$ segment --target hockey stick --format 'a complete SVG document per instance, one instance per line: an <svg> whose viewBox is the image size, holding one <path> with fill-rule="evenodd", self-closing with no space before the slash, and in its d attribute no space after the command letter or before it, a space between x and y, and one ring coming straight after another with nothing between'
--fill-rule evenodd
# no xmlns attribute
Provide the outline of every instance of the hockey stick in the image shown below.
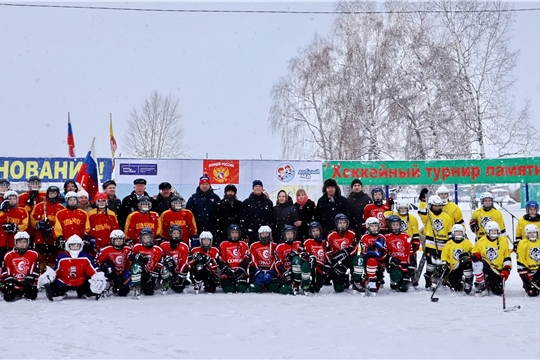
<svg viewBox="0 0 540 360"><path fill-rule="evenodd" d="M502 285L503 289L502 295L503 311L505 312L509 312L514 311L521 308L521 306L519 305L515 305L509 308L506 308L505 291L505 280L503 277L502 281Z"/></svg>
<svg viewBox="0 0 540 360"><path fill-rule="evenodd" d="M440 278L436 286L433 291L431 296L430 299L431 302L438 302L439 300L439 298L434 296L437 290L440 286L441 285L444 278L444 274L446 270L446 266L443 265L442 269L442 273Z"/></svg>

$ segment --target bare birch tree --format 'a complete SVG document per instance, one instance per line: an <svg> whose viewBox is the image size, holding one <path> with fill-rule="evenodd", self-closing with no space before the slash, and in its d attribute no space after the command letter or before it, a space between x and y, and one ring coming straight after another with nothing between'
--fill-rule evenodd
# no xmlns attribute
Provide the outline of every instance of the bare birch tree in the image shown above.
<svg viewBox="0 0 540 360"><path fill-rule="evenodd" d="M145 100L140 111L134 109L128 122L128 128L123 137L127 153L138 158L172 158L186 155L186 147L183 140L184 134L181 115L178 108L179 100L174 98L170 95L164 97L158 91L154 91Z"/></svg>

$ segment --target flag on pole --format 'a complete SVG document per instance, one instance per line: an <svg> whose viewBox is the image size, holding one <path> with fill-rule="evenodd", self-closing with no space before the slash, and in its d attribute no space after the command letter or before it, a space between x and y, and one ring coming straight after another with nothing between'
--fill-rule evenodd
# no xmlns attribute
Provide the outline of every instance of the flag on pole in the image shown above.
<svg viewBox="0 0 540 360"><path fill-rule="evenodd" d="M113 129L112 116L112 112L110 115L110 144L111 150L112 166L112 170L114 170L115 166L115 153L117 148L117 144L114 136Z"/></svg>
<svg viewBox="0 0 540 360"><path fill-rule="evenodd" d="M68 131L67 138L68 152L68 156L71 158L75 158L75 144L74 139L71 122L70 119L70 114L68 111Z"/></svg>
<svg viewBox="0 0 540 360"><path fill-rule="evenodd" d="M96 139L94 138L91 145L90 149L87 154L84 160L82 165L77 174L75 179L81 186L89 195L89 199L92 200L99 191L98 172L98 163L96 157L94 144Z"/></svg>

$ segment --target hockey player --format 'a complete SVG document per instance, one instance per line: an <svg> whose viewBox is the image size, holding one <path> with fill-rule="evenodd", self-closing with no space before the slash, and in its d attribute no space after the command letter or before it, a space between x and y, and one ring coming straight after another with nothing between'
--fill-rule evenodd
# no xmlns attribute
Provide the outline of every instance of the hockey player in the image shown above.
<svg viewBox="0 0 540 360"><path fill-rule="evenodd" d="M513 249L515 252L517 248L520 241L524 236L524 230L527 225L532 224L536 225L537 227L540 226L539 206L538 202L533 200L526 203L526 214L518 220L515 237L514 245Z"/></svg>
<svg viewBox="0 0 540 360"><path fill-rule="evenodd" d="M357 254L353 260L354 271L353 274L353 285L355 289L363 293L367 289L372 295L376 294L383 283L383 272L387 253L385 237L380 232L380 224L378 219L374 217L370 217L366 219L366 233L362 237L359 245L357 249Z"/></svg>
<svg viewBox="0 0 540 360"><path fill-rule="evenodd" d="M2 229L0 231L4 233L0 235L0 259L3 259L7 251L13 249L14 245L14 237L17 232L22 231L26 231L28 226L28 212L22 207L18 207L19 199L17 192L10 190L5 193L3 202L0 210L2 213L0 216L0 221Z"/></svg>
<svg viewBox="0 0 540 360"><path fill-rule="evenodd" d="M119 230L119 226L116 215L115 213L107 208L107 195L104 193L97 193L94 198L96 207L88 212L88 218L90 229L88 234L94 247L93 251L97 253L104 247L108 245L110 241L110 235L113 230Z"/></svg>
<svg viewBox="0 0 540 360"><path fill-rule="evenodd" d="M76 290L78 298L89 297L99 297L105 289L107 281L103 272L98 272L97 267L88 254L83 251L83 240L77 235L71 235L65 243L65 251L58 256L54 269L48 268L38 279L38 288L45 287L47 298L51 301L63 299L68 291L72 290Z"/></svg>
<svg viewBox="0 0 540 360"><path fill-rule="evenodd" d="M5 178L0 178L0 204L4 199L4 195L9 189L10 191L10 181Z"/></svg>
<svg viewBox="0 0 540 360"><path fill-rule="evenodd" d="M78 195L74 192L68 192L65 196L65 200L68 208L58 211L53 233L57 241L57 245L60 249L64 249L64 239L69 238L73 235L76 235L81 238L85 238L90 229L90 226L88 220L88 216L86 212L77 208L78 200Z"/></svg>
<svg viewBox="0 0 540 360"><path fill-rule="evenodd" d="M292 262L292 270L295 283L301 283L302 290L306 293L307 291L318 293L324 284L324 278L330 276L332 271L331 261L326 250L326 243L322 235L323 231L322 225L318 222L311 222L309 225L309 231L311 238L304 241L304 251L300 257L293 257Z"/></svg>
<svg viewBox="0 0 540 360"><path fill-rule="evenodd" d="M181 227L182 231L182 241L189 246L190 241L189 240L197 237L197 227L193 213L185 208L186 201L180 196L176 195L171 198L171 204L170 209L163 212L160 217L160 226L159 233L161 237L166 238L170 233L169 228L173 225L177 225Z"/></svg>
<svg viewBox="0 0 540 360"><path fill-rule="evenodd" d="M279 292L279 285L277 281L277 274L274 268L275 259L274 254L276 247L272 240L272 231L269 226L263 225L258 229L259 237L259 241L254 242L250 247L251 261L249 268L250 279L249 288L250 292L260 293L266 289L275 293Z"/></svg>
<svg viewBox="0 0 540 360"><path fill-rule="evenodd" d="M4 284L2 291L4 294L4 300L7 302L13 301L19 298L23 297L30 300L35 300L37 296L38 292L36 281L39 275L38 255L34 250L29 250L30 236L25 232L19 232L14 236L15 245L14 249L6 254L4 261L4 266L2 276Z"/></svg>
<svg viewBox="0 0 540 360"><path fill-rule="evenodd" d="M400 218L396 215L392 215L387 218L387 222L389 227L390 233L386 234L385 238L387 249L387 257L386 268L390 278L390 288L402 292L407 292L410 286L411 279L414 275L415 267L411 260L411 256L415 248L418 248L419 243L413 245L412 240L409 235L401 230L402 222Z"/></svg>
<svg viewBox="0 0 540 360"><path fill-rule="evenodd" d="M47 266L54 266L58 253L58 249L55 243L53 232L57 217L58 212L66 208L60 202L60 189L56 186L49 186L46 191L46 200L36 205L30 216L30 227L36 230L34 240L34 247L39 256L40 272L43 272Z"/></svg>
<svg viewBox="0 0 540 360"><path fill-rule="evenodd" d="M388 227L385 216L384 217L385 212L392 210L392 206L394 202L391 196L386 203L383 203L385 195L383 188L374 188L371 192L373 203L366 205L364 209L364 220L363 229L367 226L365 222L369 217L374 217L379 220L380 228L380 233L384 234L388 232Z"/></svg>
<svg viewBox="0 0 540 360"><path fill-rule="evenodd" d="M442 185L436 191L436 195L440 197L442 201L443 205L442 211L448 214L453 220L455 224L464 224L463 216L462 212L459 206L453 202L449 200L449 195L450 191L446 186Z"/></svg>
<svg viewBox="0 0 540 360"><path fill-rule="evenodd" d="M219 249L213 246L213 235L207 231L203 231L200 235L200 246L196 247L191 250L191 257L190 266L194 281L194 289L197 294L200 290L203 285L204 286L204 290L209 293L214 293L219 283L218 269L219 253Z"/></svg>
<svg viewBox="0 0 540 360"><path fill-rule="evenodd" d="M451 237L444 247L441 257L445 271L442 276L446 277L450 287L454 291L463 291L468 294L472 291L473 275L471 257L471 251L473 247L472 243L466 238L466 234L464 226L461 224L454 224L451 230Z"/></svg>
<svg viewBox="0 0 540 360"><path fill-rule="evenodd" d="M247 271L250 260L250 257L247 243L240 240L241 233L239 225L231 224L228 228L228 240L221 243L219 248L220 250L220 257L222 261L220 265L221 269L221 284L222 288L225 293L243 293L248 289L247 280Z"/></svg>
<svg viewBox="0 0 540 360"><path fill-rule="evenodd" d="M349 287L349 277L347 274L347 270L352 269L352 257L356 254L357 246L356 234L351 230L349 230L349 219L343 214L337 214L334 219L336 228L328 234L327 241L328 256L330 257L332 265L332 271L331 275L333 287L336 292L342 292Z"/></svg>
<svg viewBox="0 0 540 360"><path fill-rule="evenodd" d="M159 228L159 215L155 212L151 211L152 207L152 202L149 196L143 196L139 199L138 206L138 210L129 214L125 222L125 229L124 231L126 235L128 244L132 242L136 243L139 241L140 231L144 228L149 228L152 230L152 234L158 234ZM153 238L151 242L155 242Z"/></svg>
<svg viewBox="0 0 540 360"><path fill-rule="evenodd" d="M424 217L425 221L424 226L425 241L426 263L426 271L424 275L426 289L431 289L434 282L437 283L441 275L442 265L441 256L443 249L451 234L451 230L454 223L453 219L446 213L442 209L443 203L439 196L433 195L428 198L428 210Z"/></svg>
<svg viewBox="0 0 540 360"><path fill-rule="evenodd" d="M396 211L386 211L384 215L387 218L392 215L398 216L401 221L401 231L407 233L411 239L412 244L416 242L419 244L420 240L419 235L419 227L418 220L415 215L410 216L409 211L410 203L405 199L401 199L396 202Z"/></svg>
<svg viewBox="0 0 540 360"><path fill-rule="evenodd" d="M175 292L182 293L186 285L187 274L189 270L188 260L189 256L189 247L182 241L182 230L180 226L176 225L173 225L169 228L168 241L161 242L160 246L163 251L163 261L162 259L163 269L161 275L163 282L163 287L162 289L165 293L169 287Z"/></svg>
<svg viewBox="0 0 540 360"><path fill-rule="evenodd" d="M476 281L476 296L484 296L489 288L494 295L501 295L503 292L503 281L508 279L512 266L508 241L506 237L501 235L501 231L498 223L494 221L488 221L484 227L486 234L477 241L473 248L471 257L473 270Z"/></svg>
<svg viewBox="0 0 540 360"><path fill-rule="evenodd" d="M97 258L97 264L106 277L109 282L112 286L112 291L120 296L127 296L130 290L131 280L130 263L129 259L131 252L131 248L125 244L125 234L120 230L117 229L110 232L110 245L101 247L100 252Z"/></svg>
<svg viewBox="0 0 540 360"><path fill-rule="evenodd" d="M518 272L522 280L524 289L528 296L538 296L540 289L540 271L538 271L540 267L540 242L538 242L539 228L534 224L529 224L525 226L524 233L524 238L519 243L517 249L517 262Z"/></svg>
<svg viewBox="0 0 540 360"><path fill-rule="evenodd" d="M23 208L30 214L36 205L44 200L46 196L45 192L40 191L41 185L41 179L37 176L31 176L28 180L28 191L20 195L18 199L18 206Z"/></svg>
<svg viewBox="0 0 540 360"><path fill-rule="evenodd" d="M480 195L480 199L481 207L475 210L472 214L471 219L469 224L471 231L475 233L477 240L486 235L485 225L490 221L495 221L499 226L502 235L506 235L504 222L502 214L500 210L494 208L493 203L493 196L490 192L485 192Z"/></svg>
<svg viewBox="0 0 540 360"><path fill-rule="evenodd" d="M140 292L146 295L153 295L156 287L160 279L162 267L163 250L158 246L154 244L154 234L151 228L145 227L140 230L138 243L134 245L130 259L132 263L130 269L132 277L132 286L136 297L140 296Z"/></svg>
<svg viewBox="0 0 540 360"><path fill-rule="evenodd" d="M275 252L275 263L274 268L277 272L279 285L279 292L286 295L293 293L293 279L291 266L293 261L297 263L301 260L299 256L303 251L302 244L300 241L296 241L297 231L295 226L289 225L285 225L282 231L284 242L277 246ZM299 281L295 283L295 291L297 291L300 284Z"/></svg>

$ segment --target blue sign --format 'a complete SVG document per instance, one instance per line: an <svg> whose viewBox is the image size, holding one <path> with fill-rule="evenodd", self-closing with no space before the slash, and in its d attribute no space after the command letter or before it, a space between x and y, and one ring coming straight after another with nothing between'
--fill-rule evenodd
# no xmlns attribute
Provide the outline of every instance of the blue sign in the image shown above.
<svg viewBox="0 0 540 360"><path fill-rule="evenodd" d="M157 175L158 164L120 164L120 175L140 175L142 176Z"/></svg>

